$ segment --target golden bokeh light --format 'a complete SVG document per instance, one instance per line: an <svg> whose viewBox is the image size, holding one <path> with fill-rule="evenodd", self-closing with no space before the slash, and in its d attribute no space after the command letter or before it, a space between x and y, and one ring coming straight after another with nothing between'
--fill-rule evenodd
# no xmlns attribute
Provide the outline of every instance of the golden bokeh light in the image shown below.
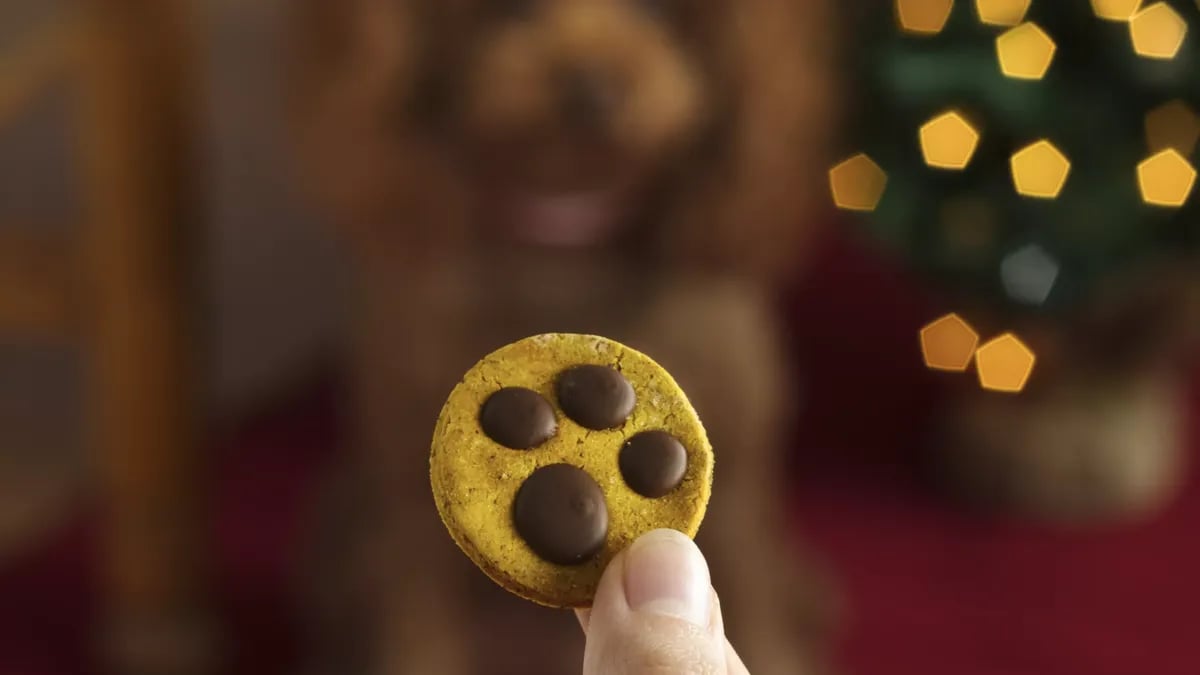
<svg viewBox="0 0 1200 675"><path fill-rule="evenodd" d="M974 153L979 140L979 134L958 112L950 111L933 118L921 126L919 133L920 146L926 164L935 168L960 170L966 167Z"/></svg>
<svg viewBox="0 0 1200 675"><path fill-rule="evenodd" d="M1160 1L1152 4L1137 12L1129 21L1129 28L1134 50L1139 56L1156 59L1173 59L1182 45L1187 32L1187 23L1169 4Z"/></svg>
<svg viewBox="0 0 1200 675"><path fill-rule="evenodd" d="M895 4L897 19L902 29L908 32L925 35L933 35L939 33L944 27L953 8L953 0L896 0Z"/></svg>
<svg viewBox="0 0 1200 675"><path fill-rule="evenodd" d="M1033 370L1036 360L1034 353L1019 339L1013 333L1006 333L981 346L975 354L976 366L980 384L984 389L1010 393L1017 393L1023 390Z"/></svg>
<svg viewBox="0 0 1200 675"><path fill-rule="evenodd" d="M1022 22L1031 4L1031 0L975 0L976 10L980 21L985 24L999 26L1015 26Z"/></svg>
<svg viewBox="0 0 1200 675"><path fill-rule="evenodd" d="M1037 80L1042 78L1050 66L1057 48L1053 40L1035 23L1027 22L1006 31L996 38L996 48L1001 70L1005 76L1017 79Z"/></svg>
<svg viewBox="0 0 1200 675"><path fill-rule="evenodd" d="M1023 196L1050 199L1057 197L1064 185L1070 171L1070 161L1052 144L1046 140L1040 140L1014 153L1010 161L1011 172L1016 191Z"/></svg>
<svg viewBox="0 0 1200 675"><path fill-rule="evenodd" d="M1168 148L1153 155L1139 164L1137 170L1139 187L1143 200L1148 204L1167 207L1180 207L1186 202L1194 186L1196 178L1196 171L1186 159L1174 148Z"/></svg>
<svg viewBox="0 0 1200 675"><path fill-rule="evenodd" d="M922 352L925 364L929 369L960 372L968 369L980 337L959 315L951 313L932 322L921 329L920 338Z"/></svg>
<svg viewBox="0 0 1200 675"><path fill-rule="evenodd" d="M1184 102L1176 100L1164 104L1147 113L1145 120L1145 130L1148 148L1154 153L1172 147L1184 156L1190 156L1200 138L1200 117Z"/></svg>
<svg viewBox="0 0 1200 675"><path fill-rule="evenodd" d="M1142 4L1142 0L1090 0L1093 10L1097 17L1106 20L1124 22L1129 20L1138 10Z"/></svg>
<svg viewBox="0 0 1200 675"><path fill-rule="evenodd" d="M835 166L829 173L831 190L834 202L839 208L856 211L873 211L881 198L887 183L886 173L872 160L865 154L859 153Z"/></svg>

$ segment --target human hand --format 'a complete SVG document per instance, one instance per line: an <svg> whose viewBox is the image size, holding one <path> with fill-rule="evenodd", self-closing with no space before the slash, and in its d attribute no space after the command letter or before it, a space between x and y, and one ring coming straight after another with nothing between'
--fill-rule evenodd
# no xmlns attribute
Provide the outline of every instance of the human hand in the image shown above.
<svg viewBox="0 0 1200 675"><path fill-rule="evenodd" d="M612 560L599 582L592 609L577 610L577 615L586 635L583 675L635 675L645 673L661 675L749 675L747 669L726 639L718 598L712 587L706 560L691 539L674 530L660 529L645 534Z"/></svg>

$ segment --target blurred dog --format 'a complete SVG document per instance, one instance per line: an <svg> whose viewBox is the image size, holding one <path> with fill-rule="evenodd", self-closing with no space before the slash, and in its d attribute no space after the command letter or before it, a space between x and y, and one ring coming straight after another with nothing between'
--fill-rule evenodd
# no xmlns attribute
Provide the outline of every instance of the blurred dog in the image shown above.
<svg viewBox="0 0 1200 675"><path fill-rule="evenodd" d="M788 539L783 509L781 440L798 400L770 296L803 260L807 213L822 188L827 128L832 119L831 17L823 0L307 0L299 5L296 119L305 178L315 197L347 234L357 273L355 461L344 483L347 509L332 518L320 574L330 670L446 674L471 672L486 658L486 672L572 672L578 668L581 641L570 618L506 598L455 550L434 509L425 466L433 422L448 391L477 358L506 343L542 331L604 334L647 352L676 375L708 426L719 462L710 513L700 534L733 636L755 673L794 673L817 661L826 591Z"/></svg>

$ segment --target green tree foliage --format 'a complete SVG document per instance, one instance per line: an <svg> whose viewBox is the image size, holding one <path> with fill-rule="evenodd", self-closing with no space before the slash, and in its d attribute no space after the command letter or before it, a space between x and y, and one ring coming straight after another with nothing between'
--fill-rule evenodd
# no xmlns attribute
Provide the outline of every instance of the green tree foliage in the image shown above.
<svg viewBox="0 0 1200 675"><path fill-rule="evenodd" d="M1188 31L1177 54L1171 59L1144 58L1135 53L1129 23L1098 19L1088 0L1033 0L1024 20L1038 25L1057 44L1052 63L1039 81L1008 78L1000 70L995 39L1009 28L982 24L973 0L957 0L943 30L930 36L901 31L893 2L860 2L850 18L846 54L852 73L849 150L865 152L888 174L887 187L876 209L857 218L867 232L934 283L1013 312L1053 313L1070 310L1117 274L1160 263L1164 257L1193 255L1200 250L1200 184L1180 209L1145 204L1138 186L1137 165L1153 154L1145 132L1146 113L1165 103L1177 100L1200 112L1200 9L1195 0L1167 2L1188 23ZM968 166L962 171L933 169L925 164L918 139L919 126L947 110L957 110L980 132L979 142ZM1009 161L1014 152L1040 139L1049 139L1069 160L1072 169L1056 199L1025 198L1015 191ZM1052 268L1047 293L1014 291L1031 267ZM1195 148L1186 155L1192 166L1200 165Z"/></svg>

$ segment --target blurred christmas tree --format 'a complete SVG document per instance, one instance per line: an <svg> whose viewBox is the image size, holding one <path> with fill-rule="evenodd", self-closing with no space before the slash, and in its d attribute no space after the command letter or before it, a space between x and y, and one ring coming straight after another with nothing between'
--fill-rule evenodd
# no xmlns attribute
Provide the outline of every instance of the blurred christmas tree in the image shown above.
<svg viewBox="0 0 1200 675"><path fill-rule="evenodd" d="M849 117L853 153L830 172L835 201L860 213L865 230L941 287L1008 312L1058 315L1093 299L1099 284L1171 258L1200 253L1200 190L1194 188L1200 99L1200 0L1143 3L1125 0L894 0L860 3L850 20L848 54L855 100Z"/></svg>

